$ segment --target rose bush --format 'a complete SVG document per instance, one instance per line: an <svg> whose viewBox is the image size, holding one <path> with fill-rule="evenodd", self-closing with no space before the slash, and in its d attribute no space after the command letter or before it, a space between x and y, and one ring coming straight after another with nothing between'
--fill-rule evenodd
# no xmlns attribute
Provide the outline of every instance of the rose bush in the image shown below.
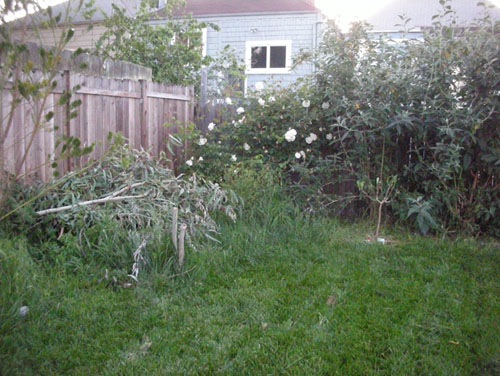
<svg viewBox="0 0 500 376"><path fill-rule="evenodd" d="M442 21L452 12L449 2L443 1L443 13L434 18L433 27L419 39L393 40L385 36L373 37L364 24L353 25L349 33L344 34L332 23L326 32L321 47L314 55L301 56L315 63L315 74L287 88L275 87L226 100L227 105L204 135L207 143L193 143L192 151L195 162L187 170L222 179L228 172L234 174L248 161L258 160L281 172L298 203L311 210L325 210L357 218L381 210L392 218L415 225L423 231L464 231L475 234L486 233L499 236L500 190L500 131L498 125L498 88L500 73L498 27L488 16L467 27L455 28Z"/></svg>

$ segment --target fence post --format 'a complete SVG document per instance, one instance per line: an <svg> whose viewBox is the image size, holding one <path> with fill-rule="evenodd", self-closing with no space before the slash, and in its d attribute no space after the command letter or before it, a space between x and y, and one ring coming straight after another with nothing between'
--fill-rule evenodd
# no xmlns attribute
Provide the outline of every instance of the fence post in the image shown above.
<svg viewBox="0 0 500 376"><path fill-rule="evenodd" d="M140 79L141 89L141 104L140 127L140 146L147 150L149 146L147 136L149 134L148 129L148 105L149 107L148 98L148 81L144 79Z"/></svg>
<svg viewBox="0 0 500 376"><path fill-rule="evenodd" d="M184 87L184 93L190 98L189 102L185 102L184 107L185 112L184 131L184 148L183 146L184 152L183 161L187 161L187 156L189 144L188 141L188 137L186 137L188 128L190 125L188 121L188 119L192 119L192 116L188 115L193 113L193 109L194 103L193 105L194 95L194 86Z"/></svg>

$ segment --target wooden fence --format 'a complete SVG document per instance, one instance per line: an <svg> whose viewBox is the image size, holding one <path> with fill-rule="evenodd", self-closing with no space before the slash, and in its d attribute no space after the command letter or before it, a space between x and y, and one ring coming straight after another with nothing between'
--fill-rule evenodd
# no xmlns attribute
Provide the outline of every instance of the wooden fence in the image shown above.
<svg viewBox="0 0 500 376"><path fill-rule="evenodd" d="M172 86L154 83L147 79L111 78L64 70L59 73L55 79L57 85L47 97L45 101L23 101L14 108L11 129L6 133L8 120L12 107L12 91L5 87L1 92L0 117L5 140L0 147L0 156L3 160L5 170L18 176L35 176L47 182L53 177L54 170L51 165L54 160L59 159L61 148L56 142L64 137L77 137L80 141L82 146L95 144L94 152L83 159L69 158L60 161L57 167L58 173L63 174L73 169L90 158L100 158L109 146L108 134L113 133L122 134L133 148L150 150L153 156L158 156L162 152L167 152L167 141L170 135L193 121L193 106L194 96L192 88ZM58 102L63 94L75 89L70 102L81 100L81 105L75 108L77 116L70 117L71 109L68 104L59 106ZM37 121L33 117L38 113L46 114L50 112L54 113L53 118L44 123L41 129L34 128ZM31 79L35 81L42 79L41 73L35 71Z"/></svg>

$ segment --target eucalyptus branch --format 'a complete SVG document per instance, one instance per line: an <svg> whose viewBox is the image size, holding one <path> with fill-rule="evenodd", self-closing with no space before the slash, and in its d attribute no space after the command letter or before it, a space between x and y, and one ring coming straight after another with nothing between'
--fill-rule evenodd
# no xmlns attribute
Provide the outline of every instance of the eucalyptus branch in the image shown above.
<svg viewBox="0 0 500 376"><path fill-rule="evenodd" d="M85 201L71 205L55 208L46 209L46 210L37 211L36 214L40 216L56 213L76 208L85 206L101 204L111 202L121 201L135 199L141 199L147 197L149 192L147 192L141 195L129 196L117 196L117 191L111 195L100 199Z"/></svg>

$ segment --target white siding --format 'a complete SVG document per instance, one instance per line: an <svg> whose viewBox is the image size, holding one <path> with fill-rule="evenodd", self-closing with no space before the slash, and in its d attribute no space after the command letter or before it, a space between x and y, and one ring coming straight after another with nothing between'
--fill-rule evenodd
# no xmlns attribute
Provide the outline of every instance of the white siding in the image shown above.
<svg viewBox="0 0 500 376"><path fill-rule="evenodd" d="M79 48L85 49L94 47L97 41L106 29L102 24L97 24L89 30L87 25L80 24L74 26L75 32L73 37L67 44L65 48L69 50L76 50ZM62 31L67 31L67 28L58 28L54 29L39 29L35 31L28 31L28 36L23 36L20 31L15 31L15 38L19 40L33 42L43 46L54 46L58 44L60 40Z"/></svg>
<svg viewBox="0 0 500 376"><path fill-rule="evenodd" d="M310 51L316 47L318 42L318 32L321 28L322 16L316 13L308 14L240 15L231 16L198 18L199 21L208 22L219 25L220 31L209 29L207 35L207 55L215 57L228 45L236 51L240 60L245 58L246 41L285 40L291 40L292 59L302 50ZM270 81L277 82L286 85L294 81L299 77L312 73L312 65L305 64L288 74L260 75L248 75L247 86L251 88L258 82L270 83Z"/></svg>

